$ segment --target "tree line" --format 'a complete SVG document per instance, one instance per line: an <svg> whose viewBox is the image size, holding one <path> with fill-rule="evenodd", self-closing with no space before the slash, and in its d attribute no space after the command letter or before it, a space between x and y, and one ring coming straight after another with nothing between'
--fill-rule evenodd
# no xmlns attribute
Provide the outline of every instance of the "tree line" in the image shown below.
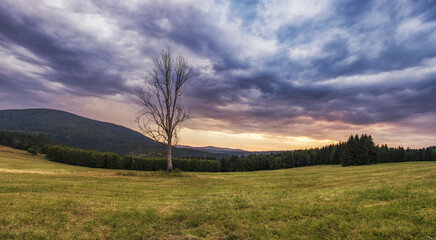
<svg viewBox="0 0 436 240"><path fill-rule="evenodd" d="M97 168L119 169L151 171L163 170L167 170L167 159L163 158L136 156L127 155L123 157L117 154L113 153L85 150L55 145L49 147L46 156L47 159L52 161L74 165ZM174 167L183 171L210 172L220 172L220 162L216 160L190 159L183 159L175 158L173 161Z"/></svg>
<svg viewBox="0 0 436 240"><path fill-rule="evenodd" d="M419 149L412 149L400 147L389 147L385 145L375 145L371 135L352 136L345 142L341 142L323 147L267 154L254 154L247 156L232 156L218 160L190 158L174 158L173 167L185 171L228 172L245 171L268 170L316 165L339 164L343 166L362 165L381 163L413 161L436 161L436 147L431 147ZM100 168L123 169L153 171L167 169L167 160L163 158L138 156L126 156L122 157L118 154L73 148L55 145L50 140L37 136L18 132L0 131L0 144L27 151L32 154L44 153L49 160L69 164L90 167Z"/></svg>
<svg viewBox="0 0 436 240"><path fill-rule="evenodd" d="M123 157L117 154L113 153L79 149L57 145L52 141L40 136L18 132L4 131L0 131L0 144L14 148L28 151L31 155L42 154L46 154L47 159L52 161L74 165L89 167L115 169L141 170L146 171L167 170L167 159L155 157L133 156L127 155ZM184 171L211 172L218 172L221 170L219 161L212 159L190 158L174 158L173 163L174 167Z"/></svg>
<svg viewBox="0 0 436 240"><path fill-rule="evenodd" d="M49 146L53 144L52 141L40 136L34 135L18 132L4 131L0 131L0 145L8 146L17 149L23 150L27 150L31 149L33 155L33 151L35 151L35 154L41 153L45 154L47 151Z"/></svg>
<svg viewBox="0 0 436 240"><path fill-rule="evenodd" d="M418 149L405 149L402 147L393 148L386 145L379 146L374 144L373 140L371 135L364 134L360 136L357 135L349 137L348 141L330 145L320 148L315 148L267 154L261 154L245 156L232 156L228 158L221 159L221 171L229 172L238 171L272 170L283 168L288 168L317 165L340 164L343 166L362 165L393 162L416 161L436 161L436 152L433 147Z"/></svg>

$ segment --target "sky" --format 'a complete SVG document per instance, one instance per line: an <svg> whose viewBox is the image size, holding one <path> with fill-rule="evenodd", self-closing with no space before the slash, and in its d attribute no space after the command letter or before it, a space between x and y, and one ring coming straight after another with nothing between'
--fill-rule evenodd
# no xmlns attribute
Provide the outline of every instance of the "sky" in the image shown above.
<svg viewBox="0 0 436 240"><path fill-rule="evenodd" d="M0 0L0 109L45 108L59 109L95 119L115 123L137 130L134 120L139 107L134 89L143 83L153 65L152 59L162 50L170 48L175 56L180 55L188 59L194 69L193 77L186 84L183 102L192 117L182 125L179 142L184 145L229 147L250 150L287 150L321 146L347 139L349 135L366 133L372 135L376 144L417 148L436 145L436 0L406 1L317 0L261 1L222 1L200 0L156 1L125 0L120 1Z"/></svg>

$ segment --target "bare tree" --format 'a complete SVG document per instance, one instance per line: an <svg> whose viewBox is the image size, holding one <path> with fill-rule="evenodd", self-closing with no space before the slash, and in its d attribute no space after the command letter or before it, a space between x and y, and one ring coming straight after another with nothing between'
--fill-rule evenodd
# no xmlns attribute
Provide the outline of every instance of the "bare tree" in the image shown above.
<svg viewBox="0 0 436 240"><path fill-rule="evenodd" d="M189 113L185 111L182 105L181 98L183 91L183 87L186 81L192 77L192 67L184 57L180 56L173 59L171 49L167 50L162 50L160 54L153 59L154 65L153 69L149 73L149 79L144 81L144 86L137 88L136 93L140 101L140 110L137 115L136 121L143 133L147 135L164 146L167 154L167 171L170 172L173 170L172 161L172 145L177 144L177 135L180 123L189 118Z"/></svg>

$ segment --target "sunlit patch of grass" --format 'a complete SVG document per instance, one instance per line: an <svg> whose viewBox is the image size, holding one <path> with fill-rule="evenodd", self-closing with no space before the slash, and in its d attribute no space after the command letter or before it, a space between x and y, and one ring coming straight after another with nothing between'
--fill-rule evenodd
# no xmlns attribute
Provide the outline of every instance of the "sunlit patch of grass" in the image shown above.
<svg viewBox="0 0 436 240"><path fill-rule="evenodd" d="M241 239L435 239L436 208L436 162L393 163L343 168L339 166L319 166L269 171L234 173L194 173L178 172L174 173L95 169L72 166L47 161L41 156L31 156L21 151L0 146L0 239Z"/></svg>

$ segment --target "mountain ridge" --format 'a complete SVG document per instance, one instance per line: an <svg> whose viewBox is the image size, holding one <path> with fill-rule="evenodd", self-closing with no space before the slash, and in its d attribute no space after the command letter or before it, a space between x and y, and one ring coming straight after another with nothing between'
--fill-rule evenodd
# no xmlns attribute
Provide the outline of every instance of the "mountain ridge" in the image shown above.
<svg viewBox="0 0 436 240"><path fill-rule="evenodd" d="M30 109L10 109L0 110L0 130L23 132L40 136L50 139L57 143L68 146L89 150L94 150L117 153L122 155L129 154L155 154L163 151L162 146L158 143L138 132L133 130L113 123L96 120L88 118L64 111L60 110L41 108L34 108ZM184 149L175 147L173 152L175 157L198 157L217 158L224 157L219 154L205 152L193 149Z"/></svg>
<svg viewBox="0 0 436 240"><path fill-rule="evenodd" d="M212 153L230 154L246 154L251 152L241 149L237 149L221 147L209 146L197 147L186 145L177 145L177 147L182 148L198 150L204 151Z"/></svg>

